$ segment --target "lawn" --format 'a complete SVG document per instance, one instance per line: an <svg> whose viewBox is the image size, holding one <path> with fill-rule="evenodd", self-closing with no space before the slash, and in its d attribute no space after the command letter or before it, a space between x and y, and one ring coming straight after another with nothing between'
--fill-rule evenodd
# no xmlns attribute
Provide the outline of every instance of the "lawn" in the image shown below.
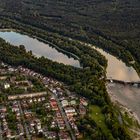
<svg viewBox="0 0 140 140"><path fill-rule="evenodd" d="M101 109L99 106L94 105L90 105L89 108L90 113L89 114L92 119L96 122L97 126L99 126L105 134L111 133L109 129L107 127L105 123L105 116L102 114Z"/></svg>

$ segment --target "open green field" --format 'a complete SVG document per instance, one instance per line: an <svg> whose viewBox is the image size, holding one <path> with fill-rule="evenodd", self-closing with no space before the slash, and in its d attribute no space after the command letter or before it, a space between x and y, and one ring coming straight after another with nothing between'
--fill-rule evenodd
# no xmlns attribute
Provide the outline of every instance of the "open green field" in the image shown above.
<svg viewBox="0 0 140 140"><path fill-rule="evenodd" d="M105 123L105 116L102 114L101 109L99 106L95 105L90 105L89 110L90 114L89 112L91 118L96 122L96 123L102 130L105 134L111 133L109 129L107 127Z"/></svg>

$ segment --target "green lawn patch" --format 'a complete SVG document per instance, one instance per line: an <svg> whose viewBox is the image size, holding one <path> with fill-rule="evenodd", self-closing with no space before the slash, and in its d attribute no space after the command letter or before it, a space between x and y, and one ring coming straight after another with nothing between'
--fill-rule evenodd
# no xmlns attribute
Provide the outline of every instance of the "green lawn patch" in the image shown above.
<svg viewBox="0 0 140 140"><path fill-rule="evenodd" d="M95 105L90 105L89 108L89 116L96 122L97 126L101 128L104 134L107 135L110 133L112 132L107 128L107 127L105 123L105 117L103 113L102 115L101 108L99 106Z"/></svg>

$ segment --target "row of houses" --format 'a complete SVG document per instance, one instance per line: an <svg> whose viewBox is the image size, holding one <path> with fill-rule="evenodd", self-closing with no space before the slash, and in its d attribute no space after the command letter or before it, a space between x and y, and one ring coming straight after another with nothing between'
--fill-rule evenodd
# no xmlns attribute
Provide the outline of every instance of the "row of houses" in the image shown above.
<svg viewBox="0 0 140 140"><path fill-rule="evenodd" d="M21 94L12 96L8 96L8 99L13 102L20 99L21 107L22 107L25 119L27 121L27 125L29 129L30 134L34 135L40 133L41 133L48 138L46 139L59 137L59 139L64 140L69 140L71 139L70 134L69 134L65 123L64 116L62 116L62 111L64 111L66 117L75 136L78 137L80 134L76 122L80 115L84 116L86 114L88 103L88 101L84 98L74 95L63 87L62 83L59 82L49 77L46 77L29 69L21 67L11 69L13 68L9 67L10 71L18 71L24 75L26 76L30 76L38 78L48 89L49 90L49 94L53 94L49 97L49 102L46 101L45 96L49 96L47 92L34 93L28 94ZM53 110L53 116L50 115L52 118L50 125L51 130L45 130L43 125L42 124L41 120L38 119L34 112L33 112L29 109L32 105L33 104L37 104L42 103L44 103L41 105L45 106L47 112L48 111ZM21 115L19 109L14 112L18 114L15 114L19 116ZM55 128L59 129L59 133L56 131L51 131L54 129L55 130ZM59 101L61 106L63 110L60 110L60 108L58 104ZM14 84L19 85L19 81ZM20 125L18 125L18 128L21 128ZM55 99L58 98L58 100Z"/></svg>
<svg viewBox="0 0 140 140"><path fill-rule="evenodd" d="M10 125L7 119L7 114L9 113L6 107L1 107L0 111L1 125L2 126L0 126L2 130L2 134L4 138L9 139L10 139L22 136L24 135L24 128L21 122L20 114L18 106L16 104L12 104L11 109L12 107L12 112L14 112L16 116L16 124L12 124L15 125L16 125L16 130L13 130L9 128L9 124Z"/></svg>

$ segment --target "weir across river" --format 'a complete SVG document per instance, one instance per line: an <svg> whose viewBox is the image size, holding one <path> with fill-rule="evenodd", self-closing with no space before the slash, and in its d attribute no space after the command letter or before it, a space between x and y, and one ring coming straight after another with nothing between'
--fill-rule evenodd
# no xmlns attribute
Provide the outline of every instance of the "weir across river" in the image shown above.
<svg viewBox="0 0 140 140"><path fill-rule="evenodd" d="M117 83L125 85L135 86L136 87L140 87L140 81L126 81L118 80L110 78L107 78L106 81L110 83Z"/></svg>

